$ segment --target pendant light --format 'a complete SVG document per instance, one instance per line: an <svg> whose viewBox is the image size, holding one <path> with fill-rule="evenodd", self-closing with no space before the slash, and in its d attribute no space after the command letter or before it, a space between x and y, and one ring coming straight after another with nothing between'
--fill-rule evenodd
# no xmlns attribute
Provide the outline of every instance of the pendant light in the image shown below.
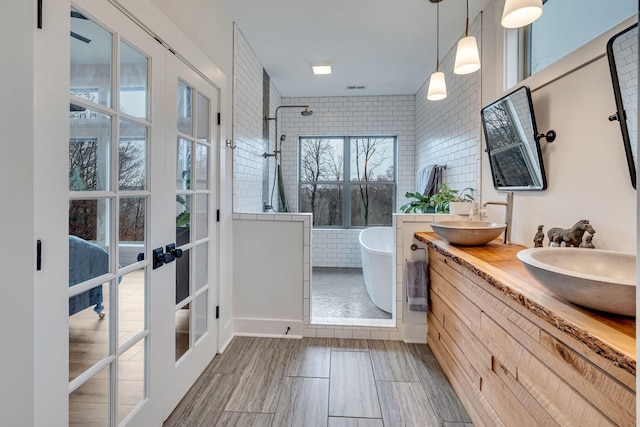
<svg viewBox="0 0 640 427"><path fill-rule="evenodd" d="M519 28L530 24L539 18L543 12L543 0L506 0L501 21L502 26L506 28Z"/></svg>
<svg viewBox="0 0 640 427"><path fill-rule="evenodd" d="M436 71L431 75L428 90L427 99L434 101L441 100L447 97L447 92L445 78L444 73L439 71L439 3L443 0L430 0L430 2L437 4L437 56Z"/></svg>
<svg viewBox="0 0 640 427"><path fill-rule="evenodd" d="M465 37L464 37L458 41L454 69L454 73L459 75L472 73L478 70L481 66L476 38L473 36L469 36L469 1L467 0L466 3L466 22Z"/></svg>

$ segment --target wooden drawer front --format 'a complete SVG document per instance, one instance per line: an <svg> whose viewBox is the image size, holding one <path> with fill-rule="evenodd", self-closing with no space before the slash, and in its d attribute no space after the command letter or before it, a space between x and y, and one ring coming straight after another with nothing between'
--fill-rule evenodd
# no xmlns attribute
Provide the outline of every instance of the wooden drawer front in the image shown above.
<svg viewBox="0 0 640 427"><path fill-rule="evenodd" d="M589 402L522 346L502 328L487 316L483 314L481 324L482 336L493 353L497 355L499 360L509 360L516 368L516 372L510 372L515 378L531 395L535 397L548 413L562 425L591 426L610 426L614 424L592 406ZM629 425L626 421L621 425Z"/></svg>
<svg viewBox="0 0 640 427"><path fill-rule="evenodd" d="M431 303L436 311L444 311L445 317L445 326L436 321L429 325L430 334L433 328L438 335L437 342L445 358L451 359L449 363L457 366L463 380L469 381L468 386L473 388L475 396L479 393L482 397L492 408L490 413L485 414L483 422L487 423L496 416L500 418L500 423L509 426L525 426L556 425L551 417L543 411L532 397L519 399L503 381L496 372L496 359L481 341L467 326L465 322L457 316L443 300L435 295ZM436 339L430 337L427 341L431 346ZM478 420L472 419L476 425ZM479 407L478 412L485 408Z"/></svg>
<svg viewBox="0 0 640 427"><path fill-rule="evenodd" d="M636 413L635 384L635 377L613 366L610 361L602 359L597 365L592 359L601 358L585 346L568 337L567 342L562 341L523 317L520 313L509 307L487 292L484 288L456 270L465 268L432 250L429 261L430 265L431 284L435 292L447 294L455 292L446 288L455 288L460 293L469 297L474 305L507 331L516 341L539 359L550 369L574 388L595 406L618 424L625 425L629 415ZM513 365L506 359L503 364L513 371ZM612 376L609 371L601 368L603 366L613 370L616 375ZM592 353L590 358L585 358L584 353ZM474 323L477 315L473 315Z"/></svg>
<svg viewBox="0 0 640 427"><path fill-rule="evenodd" d="M492 416L499 416L506 425L529 425L527 416L531 416L532 425L575 425L635 425L635 392L619 382L568 345L540 328L506 305L454 267L464 268L432 250L429 260L431 285L428 342L438 353L439 361L454 366L449 370L459 376L458 383L467 383L456 392L469 394L467 401L477 401L479 392L493 409L491 413L480 403L469 413L480 413L484 423L488 423ZM508 411L515 411L522 418L519 424L510 424ZM500 409L506 405L507 410Z"/></svg>

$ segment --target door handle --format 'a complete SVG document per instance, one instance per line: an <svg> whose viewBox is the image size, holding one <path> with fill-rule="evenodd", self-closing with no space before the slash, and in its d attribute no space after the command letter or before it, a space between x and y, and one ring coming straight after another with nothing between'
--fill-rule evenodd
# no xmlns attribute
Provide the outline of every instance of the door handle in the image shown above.
<svg viewBox="0 0 640 427"><path fill-rule="evenodd" d="M153 264L153 269L156 269L162 266L166 262L165 259L165 255L162 247L159 248L153 249L152 254L153 252L153 258L152 256Z"/></svg>
<svg viewBox="0 0 640 427"><path fill-rule="evenodd" d="M170 253L174 259L181 258L183 254L183 250L179 248L176 248L175 243L173 243L166 246L166 251L169 255Z"/></svg>

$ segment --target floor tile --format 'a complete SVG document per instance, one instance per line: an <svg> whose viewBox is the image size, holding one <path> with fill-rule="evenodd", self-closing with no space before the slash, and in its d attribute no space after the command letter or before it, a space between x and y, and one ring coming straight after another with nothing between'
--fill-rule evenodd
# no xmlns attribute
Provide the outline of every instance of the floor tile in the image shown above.
<svg viewBox="0 0 640 427"><path fill-rule="evenodd" d="M447 379L430 349L426 344L410 344L409 348L416 357L415 361L418 367L418 373L427 395L432 403L432 406L439 419L444 422L463 423L471 422L468 415Z"/></svg>
<svg viewBox="0 0 640 427"><path fill-rule="evenodd" d="M272 414L237 412L223 412L219 420L216 425L216 427L271 427L272 425L273 414Z"/></svg>
<svg viewBox="0 0 640 427"><path fill-rule="evenodd" d="M271 349L260 349L260 351L253 353L246 367L240 376L237 385L225 407L225 411L274 413L276 408L280 390L284 376L285 365L291 352L290 350L282 351Z"/></svg>
<svg viewBox="0 0 640 427"><path fill-rule="evenodd" d="M329 371L331 347L331 339L327 338L304 338L301 340L296 340L297 345L292 350L285 372L285 376L306 377L316 377L329 378Z"/></svg>
<svg viewBox="0 0 640 427"><path fill-rule="evenodd" d="M377 381L384 426L422 427L429 426L439 426L441 425L434 412L422 386L420 383Z"/></svg>
<svg viewBox="0 0 640 427"><path fill-rule="evenodd" d="M276 412L272 426L285 427L327 427L328 417L329 380L322 378L306 378L288 377L284 380Z"/></svg>
<svg viewBox="0 0 640 427"><path fill-rule="evenodd" d="M332 339L332 350L347 351L369 351L368 341L359 339Z"/></svg>
<svg viewBox="0 0 640 427"><path fill-rule="evenodd" d="M417 372L416 366L408 346L404 342L396 341L369 341L369 345L375 378L377 380L390 381L419 382L420 378Z"/></svg>
<svg viewBox="0 0 640 427"><path fill-rule="evenodd" d="M349 352L331 351L331 370L329 404L329 415L340 417L381 418L380 407L372 368L369 353L365 352Z"/></svg>
<svg viewBox="0 0 640 427"><path fill-rule="evenodd" d="M360 418L351 418L333 417L329 417L329 427L383 427L382 419Z"/></svg>

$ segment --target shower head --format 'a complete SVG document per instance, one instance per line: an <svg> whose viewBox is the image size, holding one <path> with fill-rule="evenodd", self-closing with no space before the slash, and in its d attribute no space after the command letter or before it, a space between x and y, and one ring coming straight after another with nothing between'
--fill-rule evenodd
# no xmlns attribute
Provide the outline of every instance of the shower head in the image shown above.
<svg viewBox="0 0 640 427"><path fill-rule="evenodd" d="M301 115L307 117L312 115L313 113L313 111L308 108L310 107L306 106L305 108L306 109L301 112Z"/></svg>
<svg viewBox="0 0 640 427"><path fill-rule="evenodd" d="M287 136L285 135L287 134L282 134L280 138L280 142L281 144L285 142Z"/></svg>

